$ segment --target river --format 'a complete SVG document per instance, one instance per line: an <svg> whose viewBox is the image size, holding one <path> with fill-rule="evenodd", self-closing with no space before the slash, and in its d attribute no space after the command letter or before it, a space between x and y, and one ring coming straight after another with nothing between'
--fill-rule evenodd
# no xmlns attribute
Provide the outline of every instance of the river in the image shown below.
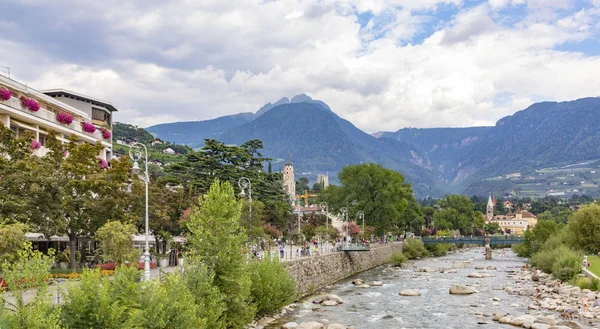
<svg viewBox="0 0 600 329"><path fill-rule="evenodd" d="M496 328L514 328L513 326L494 323L489 315L500 313L523 314L532 302L528 297L507 294L502 288L516 285L508 276L526 263L525 259L517 257L510 249L494 250L492 260L484 260L483 248L476 248L437 258L428 258L409 262L401 268L391 268L386 265L372 269L341 281L322 292L339 295L345 304L329 307L313 304L312 300L321 294L316 295L299 302L299 306L292 315L281 319L266 328L279 328L284 323L291 321L298 323L325 319L332 323L340 323L354 326L359 329L408 328ZM449 294L449 289L453 284L474 286L478 293L462 296ZM451 269L454 263L468 262L465 268L453 268L457 273L425 272L414 272L421 267ZM355 287L351 282L358 277L368 283L374 281L382 281L384 286L364 288ZM417 297L400 297L399 292L405 289L413 289L422 295ZM467 275L474 272L489 273L494 277L480 279L468 278ZM497 270L476 270L475 266L493 266ZM488 323L484 325L477 323L481 321Z"/></svg>

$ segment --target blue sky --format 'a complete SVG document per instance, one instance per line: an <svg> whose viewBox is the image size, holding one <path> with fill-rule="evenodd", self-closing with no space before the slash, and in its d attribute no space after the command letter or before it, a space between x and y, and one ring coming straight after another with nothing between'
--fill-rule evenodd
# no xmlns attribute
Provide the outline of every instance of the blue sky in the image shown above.
<svg viewBox="0 0 600 329"><path fill-rule="evenodd" d="M256 110L268 102L302 93L324 101L337 113L368 132L416 127L493 125L497 120L541 100L567 100L598 95L600 88L600 0L280 0L116 1L71 1L68 7L60 0L4 0L3 9L0 66L10 66L12 77L39 89L63 87L110 101L120 107L116 120L147 126L166 122L210 119L218 116Z"/></svg>

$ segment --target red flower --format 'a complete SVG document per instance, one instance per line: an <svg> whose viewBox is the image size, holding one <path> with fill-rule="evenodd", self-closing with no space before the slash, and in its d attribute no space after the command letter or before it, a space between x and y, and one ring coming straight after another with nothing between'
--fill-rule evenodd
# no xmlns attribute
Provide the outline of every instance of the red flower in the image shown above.
<svg viewBox="0 0 600 329"><path fill-rule="evenodd" d="M36 150L40 149L41 145L41 143L40 142L36 140L32 140L31 143L31 148L32 150Z"/></svg>
<svg viewBox="0 0 600 329"><path fill-rule="evenodd" d="M83 131L89 133L94 133L96 131L96 127L92 123L86 122L85 121L82 125Z"/></svg>
<svg viewBox="0 0 600 329"><path fill-rule="evenodd" d="M58 112L60 113L56 114L56 120L61 123L67 125L71 124L73 120L73 117L69 114L65 112Z"/></svg>
<svg viewBox="0 0 600 329"><path fill-rule="evenodd" d="M33 112L37 112L40 108L40 107L37 101L31 98L26 97L22 96L20 99L22 107L26 108Z"/></svg>
<svg viewBox="0 0 600 329"><path fill-rule="evenodd" d="M4 101L5 101L9 100L12 96L12 94L8 89L4 88L0 88L0 99Z"/></svg>
<svg viewBox="0 0 600 329"><path fill-rule="evenodd" d="M111 131L103 127L101 129L100 127L101 134L102 132L102 137L105 139L110 139L111 137Z"/></svg>

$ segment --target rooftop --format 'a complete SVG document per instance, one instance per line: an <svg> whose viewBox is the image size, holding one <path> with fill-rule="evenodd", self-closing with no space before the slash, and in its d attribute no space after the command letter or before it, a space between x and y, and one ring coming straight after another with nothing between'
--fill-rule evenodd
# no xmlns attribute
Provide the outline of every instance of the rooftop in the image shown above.
<svg viewBox="0 0 600 329"><path fill-rule="evenodd" d="M43 93L50 96L63 96L72 98L77 100L90 102L91 104L104 107L112 112L118 111L116 107L112 104L106 101L95 98L74 92L64 89L59 88L57 89L51 89L40 91Z"/></svg>

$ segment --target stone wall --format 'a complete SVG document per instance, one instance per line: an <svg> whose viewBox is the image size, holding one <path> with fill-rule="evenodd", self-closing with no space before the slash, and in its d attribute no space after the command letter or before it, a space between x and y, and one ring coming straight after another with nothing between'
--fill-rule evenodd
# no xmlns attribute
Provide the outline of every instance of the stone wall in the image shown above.
<svg viewBox="0 0 600 329"><path fill-rule="evenodd" d="M373 245L370 251L339 252L292 261L287 263L289 274L295 279L297 292L302 296L309 295L325 287L354 274L367 270L385 263L394 251L402 251L402 242L398 242L381 245Z"/></svg>

